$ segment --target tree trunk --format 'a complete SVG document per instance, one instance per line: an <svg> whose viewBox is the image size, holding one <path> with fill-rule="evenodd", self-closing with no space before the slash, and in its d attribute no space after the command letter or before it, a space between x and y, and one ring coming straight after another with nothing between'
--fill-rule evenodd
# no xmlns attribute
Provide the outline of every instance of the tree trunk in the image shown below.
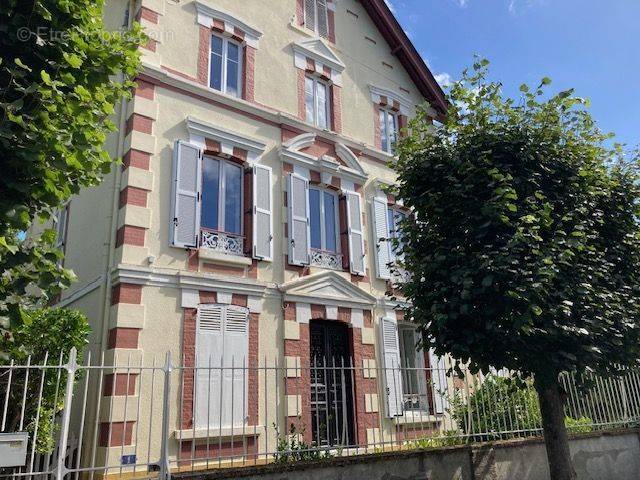
<svg viewBox="0 0 640 480"><path fill-rule="evenodd" d="M543 429L551 480L573 480L577 479L570 453L567 430L564 422L565 418L564 408L565 402L565 395L556 379L551 381L535 380L535 387L538 394L541 410Z"/></svg>

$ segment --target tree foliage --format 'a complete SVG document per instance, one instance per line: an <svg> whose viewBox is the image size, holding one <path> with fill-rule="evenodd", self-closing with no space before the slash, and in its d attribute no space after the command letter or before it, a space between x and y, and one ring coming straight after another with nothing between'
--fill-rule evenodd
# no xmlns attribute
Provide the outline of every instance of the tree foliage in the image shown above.
<svg viewBox="0 0 640 480"><path fill-rule="evenodd" d="M138 46L144 38L137 24L127 33L106 31L102 18L104 0L4 0L0 5L0 154L2 163L0 187L0 328L7 328L9 319L19 319L16 306L28 300L34 290L27 287L37 285L35 301L55 293L69 284L73 276L59 267L60 254L55 251L52 233L36 241L24 241L19 233L27 231L36 218L47 220L55 209L83 187L96 185L110 169L112 161L104 147L106 135L116 127L110 119L118 100L130 94L139 65Z"/></svg>
<svg viewBox="0 0 640 480"><path fill-rule="evenodd" d="M78 352L78 363L82 363L82 354L87 344L90 330L86 316L77 310L46 308L23 312L24 322L14 330L12 339L1 339L2 348L16 365L62 365L66 364L71 349L76 348ZM27 378L27 369L13 371L10 385L7 418L7 431L16 431L22 416L23 396L27 399L24 408L24 423L28 431L35 432L37 414L39 410L37 449L38 453L49 453L53 451L56 428L56 416L64 405L64 387L66 380L66 373L53 369L31 369ZM4 399L7 393L9 369L0 370L0 398ZM42 380L42 396L38 394ZM0 365L9 363L0 359Z"/></svg>
<svg viewBox="0 0 640 480"><path fill-rule="evenodd" d="M558 379L562 371L582 373L592 371L605 376L621 373L625 366L638 366L640 355L640 236L639 232L640 184L637 161L625 161L621 147L607 147L610 136L601 132L587 111L588 102L575 96L572 89L548 96L545 91L551 81L545 77L534 90L523 84L520 99L504 98L500 83L486 81L488 61L478 61L450 91L451 110L443 124L431 125L424 112L412 123L410 136L398 146L399 198L416 216L402 225L404 265L411 275L403 290L412 308L407 313L420 327L427 348L433 347L438 355L450 354L457 361L469 364L471 371L505 368L533 378L539 401L551 476L559 480L577 478L571 460L564 411L565 397Z"/></svg>
<svg viewBox="0 0 640 480"><path fill-rule="evenodd" d="M638 224L640 185L636 162L623 162L620 149L605 146L609 137L599 130L585 108L587 101L574 96L571 90L545 97L546 77L535 90L523 85L519 101L503 97L500 84L486 81L486 61L478 61L472 71L450 89L451 104L456 106L442 125L431 126L423 113L412 125L412 133L399 147L399 197L415 214L416 220L403 224L405 265L412 275L403 290L413 306L409 313L420 326L428 344L439 354L448 353L477 370L488 372L490 367L504 368L556 382L559 372L594 370L602 374L616 373L622 365L636 365L640 356L640 238Z"/></svg>

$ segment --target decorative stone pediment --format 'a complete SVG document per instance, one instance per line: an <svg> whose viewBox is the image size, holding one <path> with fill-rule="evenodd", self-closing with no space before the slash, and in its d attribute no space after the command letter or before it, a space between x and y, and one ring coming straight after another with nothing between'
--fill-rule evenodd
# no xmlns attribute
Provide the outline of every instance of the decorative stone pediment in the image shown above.
<svg viewBox="0 0 640 480"><path fill-rule="evenodd" d="M347 280L339 274L333 271L329 271L314 275L301 278L284 284L281 289L283 293L285 301L296 302L302 302L314 304L360 308L372 307L376 302L376 298Z"/></svg>
<svg viewBox="0 0 640 480"><path fill-rule="evenodd" d="M293 43L293 48L295 53L300 53L304 55L308 58L311 58L320 63L340 73L344 70L345 66L343 62L335 54L325 42L325 41L319 38L312 39L304 40Z"/></svg>
<svg viewBox="0 0 640 480"><path fill-rule="evenodd" d="M295 42L291 45L294 53L294 63L297 68L305 70L308 65L308 60L315 62L315 70L319 72L323 72L325 67L331 70L331 79L335 84L340 85L342 72L345 68L345 64L340 59L325 42L321 37Z"/></svg>
<svg viewBox="0 0 640 480"><path fill-rule="evenodd" d="M342 164L332 157L326 155L319 158L302 151L314 145L316 141L316 133L303 133L289 140L282 145L280 153L285 160L295 165L318 171L324 174L332 176L335 175L342 178L359 183L366 183L367 174L353 151L343 144L338 142L335 146L335 151Z"/></svg>

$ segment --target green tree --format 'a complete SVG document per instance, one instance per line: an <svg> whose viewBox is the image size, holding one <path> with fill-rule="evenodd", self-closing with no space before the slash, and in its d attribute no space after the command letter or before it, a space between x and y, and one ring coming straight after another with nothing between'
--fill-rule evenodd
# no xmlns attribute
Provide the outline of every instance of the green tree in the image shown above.
<svg viewBox="0 0 640 480"><path fill-rule="evenodd" d="M19 233L27 231L36 218L43 220L49 218L55 209L83 187L98 184L104 174L108 173L113 161L104 148L105 136L116 128L110 118L119 99L129 96L139 67L138 45L144 40L137 23L127 32L107 32L102 20L103 0L5 0L0 3L0 158L2 163L0 179L0 327L0 335L10 335L10 323L17 325L20 319L19 306L41 302L68 285L73 278L72 274L59 267L60 254L54 247L55 233L49 232L37 240L24 241Z"/></svg>
<svg viewBox="0 0 640 480"><path fill-rule="evenodd" d="M78 363L82 363L82 353L87 344L90 330L86 316L77 310L50 308L29 311L23 309L24 320L20 326L14 329L12 338L0 340L3 349L17 365L26 365L29 358L32 365L58 365L67 363L70 349L76 348L78 352ZM28 378L24 369L14 371L11 378L11 385L8 384L9 371L0 369L0 398L4 400L9 387L9 397L7 417L7 431L16 431L22 417L23 395L26 400L24 407L24 423L28 431L34 432L38 413L38 436L35 440L37 451L41 453L49 453L53 451L56 428L55 418L64 405L64 387L66 380L66 373L54 369L30 370ZM38 395L42 379L42 396ZM0 365L9 363L0 359Z"/></svg>
<svg viewBox="0 0 640 480"><path fill-rule="evenodd" d="M403 289L413 308L406 314L417 322L425 338L425 346L469 364L474 371L506 368L533 377L539 398L550 469L555 480L575 479L564 421L565 396L558 380L560 372L594 372L605 376L618 374L624 366L637 365L640 354L640 238L639 231L640 181L636 162L623 162L620 147L607 148L610 136L602 133L586 110L587 102L568 91L546 96L547 77L533 90L523 84L521 99L504 98L500 84L486 81L487 61L478 61L450 91L451 110L443 124L432 125L422 113L412 125L408 138L399 145L399 197L416 217L403 225L405 266L412 276Z"/></svg>

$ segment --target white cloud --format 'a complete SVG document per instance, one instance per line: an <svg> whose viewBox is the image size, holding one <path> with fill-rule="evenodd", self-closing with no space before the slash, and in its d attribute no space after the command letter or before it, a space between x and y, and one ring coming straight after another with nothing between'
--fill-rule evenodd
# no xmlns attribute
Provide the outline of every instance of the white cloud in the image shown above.
<svg viewBox="0 0 640 480"><path fill-rule="evenodd" d="M444 72L433 75L435 79L441 87L448 87L452 82L451 74Z"/></svg>
<svg viewBox="0 0 640 480"><path fill-rule="evenodd" d="M516 15L521 14L525 10L534 6L546 4L548 0L506 0L505 2L509 13L512 15ZM460 8L465 8L470 4L471 0L450 0ZM388 3L390 0L384 0Z"/></svg>

